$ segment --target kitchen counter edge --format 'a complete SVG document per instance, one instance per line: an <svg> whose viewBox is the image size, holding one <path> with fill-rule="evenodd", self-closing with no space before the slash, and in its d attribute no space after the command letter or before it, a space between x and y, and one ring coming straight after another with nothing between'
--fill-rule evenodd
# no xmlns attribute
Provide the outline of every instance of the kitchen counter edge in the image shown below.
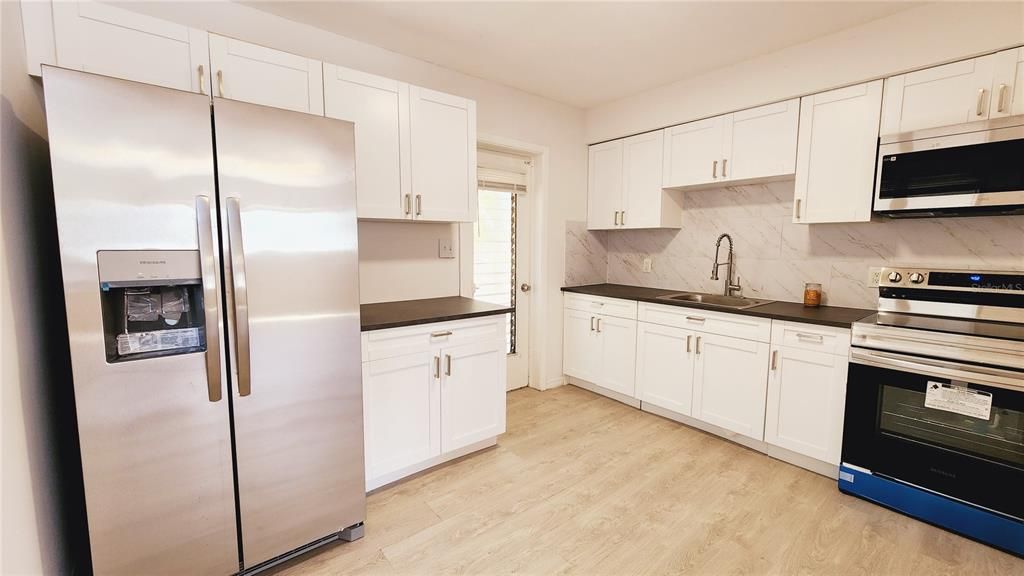
<svg viewBox="0 0 1024 576"><path fill-rule="evenodd" d="M567 286L560 289L565 292L620 299L721 312L735 314L843 328L851 328L852 324L877 312L875 310L829 306L822 306L815 308L805 307L800 303L777 301L747 309L733 309L703 305L690 302L671 301L659 299L660 296L682 292L681 290L671 290L605 283L577 286Z"/></svg>
<svg viewBox="0 0 1024 576"><path fill-rule="evenodd" d="M512 312L512 308L461 296L362 304L360 308L361 332L366 332L394 328L427 324L502 314Z"/></svg>

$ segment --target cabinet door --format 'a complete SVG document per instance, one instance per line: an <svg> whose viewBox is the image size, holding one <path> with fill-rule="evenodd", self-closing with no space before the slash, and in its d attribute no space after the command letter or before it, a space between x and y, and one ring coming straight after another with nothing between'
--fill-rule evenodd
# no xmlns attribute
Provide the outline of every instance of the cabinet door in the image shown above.
<svg viewBox="0 0 1024 576"><path fill-rule="evenodd" d="M742 111L731 114L731 122L727 122L721 173L725 180L739 180L780 176L795 173L800 102L798 98Z"/></svg>
<svg viewBox="0 0 1024 576"><path fill-rule="evenodd" d="M1004 51L994 55L994 76L989 117L996 118L1011 115L1017 115L1024 114L1024 47Z"/></svg>
<svg viewBox="0 0 1024 576"><path fill-rule="evenodd" d="M685 415L691 415L693 381L694 353L693 348L695 336L694 332L677 328L646 323L637 323L636 382L637 396L641 401Z"/></svg>
<svg viewBox="0 0 1024 576"><path fill-rule="evenodd" d="M664 193L662 189L663 155L663 130L656 131L627 138L622 141L623 149L623 187L620 223L623 228L653 228L662 226Z"/></svg>
<svg viewBox="0 0 1024 576"><path fill-rule="evenodd" d="M759 440L763 439L769 344L705 333L699 333L695 341L694 400L694 416L716 426Z"/></svg>
<svg viewBox="0 0 1024 576"><path fill-rule="evenodd" d="M662 187L679 187L709 183L721 180L721 162L723 158L723 151L725 130L724 126L729 115L702 120L664 129L663 178Z"/></svg>
<svg viewBox="0 0 1024 576"><path fill-rule="evenodd" d="M357 215L361 218L403 219L411 217L411 203L406 203L404 197L410 184L408 166L408 86L397 81L326 63L324 67L324 102L325 116L355 122Z"/></svg>
<svg viewBox="0 0 1024 576"><path fill-rule="evenodd" d="M765 431L765 441L789 450L835 465L840 463L848 361L845 356L783 347L773 347L769 376Z"/></svg>
<svg viewBox="0 0 1024 576"><path fill-rule="evenodd" d="M600 356L599 341L596 331L596 315L592 313L570 309L564 309L563 336L563 370L564 374L590 382L596 382L597 372L600 368Z"/></svg>
<svg viewBox="0 0 1024 576"><path fill-rule="evenodd" d="M978 58L957 62L892 77L885 79L881 135L887 135L987 119L992 89L994 54Z"/></svg>
<svg viewBox="0 0 1024 576"><path fill-rule="evenodd" d="M476 102L459 97L410 85L411 192L414 196L414 213L418 220L474 222L477 210L476 143Z"/></svg>
<svg viewBox="0 0 1024 576"><path fill-rule="evenodd" d="M506 357L504 342L497 340L485 340L478 343L442 349L441 424L442 452L447 453L476 442L497 436L505 431Z"/></svg>
<svg viewBox="0 0 1024 576"><path fill-rule="evenodd" d="M636 337L637 333L637 321L609 316L596 316L596 330L600 345L595 365L600 367L600 372L592 382L608 389L631 397L635 396Z"/></svg>
<svg viewBox="0 0 1024 576"><path fill-rule="evenodd" d="M84 0L53 2L52 8L57 64L62 67L186 91L209 93L209 64L207 32L180 25L101 3Z"/></svg>
<svg viewBox="0 0 1024 576"><path fill-rule="evenodd" d="M623 180L624 176L623 165L623 139L589 146L588 185L588 229L612 229L618 227L618 219L622 210Z"/></svg>
<svg viewBox="0 0 1024 576"><path fill-rule="evenodd" d="M368 481L426 460L441 454L440 379L434 375L440 364L439 358L430 353L421 353L363 363L364 438L366 458L366 476Z"/></svg>
<svg viewBox="0 0 1024 576"><path fill-rule="evenodd" d="M882 80L803 97L800 107L799 138L795 187L793 221L797 223L868 222L871 218L875 165L878 143L878 132L882 94Z"/></svg>
<svg viewBox="0 0 1024 576"><path fill-rule="evenodd" d="M320 61L210 33L210 59L213 72L214 96L318 115L324 115L324 99L322 65Z"/></svg>

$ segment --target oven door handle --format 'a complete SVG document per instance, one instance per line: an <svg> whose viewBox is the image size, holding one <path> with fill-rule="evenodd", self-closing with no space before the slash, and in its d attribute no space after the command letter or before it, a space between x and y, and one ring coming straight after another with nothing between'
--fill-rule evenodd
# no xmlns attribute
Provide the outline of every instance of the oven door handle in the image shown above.
<svg viewBox="0 0 1024 576"><path fill-rule="evenodd" d="M977 366L879 351L852 348L849 356L852 363L916 373L923 375L958 380L1006 389L1024 393L1024 373L1020 372Z"/></svg>

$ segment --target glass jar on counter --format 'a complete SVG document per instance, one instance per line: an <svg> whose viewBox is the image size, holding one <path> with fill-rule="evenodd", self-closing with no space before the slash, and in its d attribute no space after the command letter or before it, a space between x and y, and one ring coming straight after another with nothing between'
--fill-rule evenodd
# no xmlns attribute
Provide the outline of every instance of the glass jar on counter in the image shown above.
<svg viewBox="0 0 1024 576"><path fill-rule="evenodd" d="M821 305L822 295L821 283L806 283L804 293L804 307L817 307Z"/></svg>

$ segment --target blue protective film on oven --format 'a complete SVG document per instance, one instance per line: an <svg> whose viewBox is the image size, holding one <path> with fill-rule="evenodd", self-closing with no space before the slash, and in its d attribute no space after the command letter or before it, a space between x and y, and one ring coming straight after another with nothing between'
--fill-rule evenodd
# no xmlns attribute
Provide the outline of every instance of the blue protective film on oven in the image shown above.
<svg viewBox="0 0 1024 576"><path fill-rule="evenodd" d="M1024 558L1024 523L930 492L905 484L841 465L839 476L839 489L843 492L858 496L914 517L1020 556Z"/></svg>

